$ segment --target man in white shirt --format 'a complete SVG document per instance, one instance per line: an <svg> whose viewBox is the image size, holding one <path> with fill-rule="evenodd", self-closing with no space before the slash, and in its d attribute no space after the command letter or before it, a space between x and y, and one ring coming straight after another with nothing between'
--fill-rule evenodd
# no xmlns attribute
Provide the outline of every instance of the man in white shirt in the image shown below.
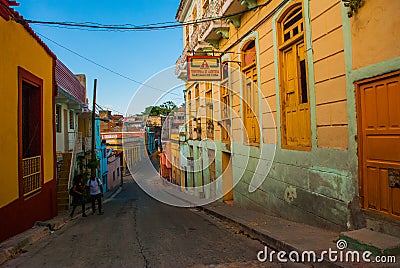
<svg viewBox="0 0 400 268"><path fill-rule="evenodd" d="M103 191L102 184L101 180L98 179L95 174L92 174L91 179L87 182L86 186L89 187L92 205L92 214L95 214L96 210L95 205L96 199L98 204L99 215L101 215L103 214L102 209L102 201Z"/></svg>

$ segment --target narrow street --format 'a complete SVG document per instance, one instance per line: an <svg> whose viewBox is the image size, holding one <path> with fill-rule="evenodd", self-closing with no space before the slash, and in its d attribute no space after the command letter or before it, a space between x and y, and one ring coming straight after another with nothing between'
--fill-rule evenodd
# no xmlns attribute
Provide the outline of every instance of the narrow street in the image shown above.
<svg viewBox="0 0 400 268"><path fill-rule="evenodd" d="M258 267L256 253L264 248L260 242L244 236L235 228L195 209L180 208L169 206L154 200L145 194L134 181L130 180L125 183L122 191L113 199L105 205L105 215L90 215L86 218L77 218L49 237L28 248L27 252L6 263L3 267L200 267L212 265L220 265L224 267Z"/></svg>

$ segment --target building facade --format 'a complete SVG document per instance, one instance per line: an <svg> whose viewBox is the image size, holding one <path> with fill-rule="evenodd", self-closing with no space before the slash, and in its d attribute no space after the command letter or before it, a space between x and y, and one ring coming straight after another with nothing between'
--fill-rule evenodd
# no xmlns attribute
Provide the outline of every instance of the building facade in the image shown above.
<svg viewBox="0 0 400 268"><path fill-rule="evenodd" d="M10 7L9 1L0 0L0 51L1 55L0 68L0 90L4 100L1 110L5 116L3 125L0 131L2 137L0 143L4 152L0 157L3 169L1 177L0 202L0 241L32 227L35 222L47 220L57 215L56 198L56 180L54 120L55 94L56 90L54 75L54 69L56 57L28 25L17 23L23 18Z"/></svg>
<svg viewBox="0 0 400 268"><path fill-rule="evenodd" d="M122 170L121 162L122 158L122 151L120 152L116 151L112 151L108 157L107 161L108 163L108 176L107 187L107 191L110 191L114 189L122 184L122 175L123 177Z"/></svg>
<svg viewBox="0 0 400 268"><path fill-rule="evenodd" d="M79 159L85 158L85 151L89 151L84 145L82 132L79 132L79 123L85 123L78 119L81 114L83 109L86 104L86 82L83 75L81 75L82 82L57 58L55 66L55 78L57 89L57 93L55 101L55 121L57 165L57 201L58 211L63 211L69 208L70 201L69 189L72 185L74 176L79 173L83 173L83 165L79 166ZM81 84L84 80L85 84Z"/></svg>
<svg viewBox="0 0 400 268"><path fill-rule="evenodd" d="M198 186L196 195L210 197L214 193L223 195L223 201L236 203L288 219L337 230L365 227L366 210L398 219L398 188L389 186L387 182L391 178L393 186L398 177L399 150L394 147L398 140L397 123L398 113L392 101L398 101L399 55L399 35L390 33L389 27L381 27L380 24L399 25L392 13L399 10L398 2L368 1L349 18L349 10L341 0L318 1L288 0L282 1L230 0L220 1L205 0L201 1L181 1L176 17L179 22L196 21L209 18L222 18L183 26L184 51L177 62L176 75L185 80L187 76L187 55L221 55L222 82L187 81L185 90L186 108L186 136L180 147L182 159L181 164L187 186ZM376 103L389 107L381 114ZM380 23L371 25L368 20L372 16ZM219 178L211 187L203 187ZM385 40L373 39L377 34ZM386 89L377 93L381 86ZM372 84L376 91L369 90ZM373 12L378 9L384 12Z"/></svg>

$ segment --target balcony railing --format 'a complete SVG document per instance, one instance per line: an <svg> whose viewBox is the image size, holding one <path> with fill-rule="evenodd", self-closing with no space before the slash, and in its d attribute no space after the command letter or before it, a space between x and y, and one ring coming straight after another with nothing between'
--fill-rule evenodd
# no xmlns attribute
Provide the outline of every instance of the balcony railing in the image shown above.
<svg viewBox="0 0 400 268"><path fill-rule="evenodd" d="M42 186L41 183L41 156L35 156L37 157L33 157L22 159L23 187L23 192L25 197L40 190Z"/></svg>
<svg viewBox="0 0 400 268"><path fill-rule="evenodd" d="M199 42L202 38L205 33L209 28L212 22L208 21L206 22L202 22L197 25L194 30L191 34L189 40L186 44L181 56L178 59L176 63L175 74L177 76L181 79L186 79L187 74L186 69L188 51L189 52L193 51L199 47L202 47L201 45L199 46ZM227 0L223 0L219 1L215 0L213 1L209 0L209 3L207 4L207 8L205 12L202 16L203 19L212 18L221 15L221 9Z"/></svg>
<svg viewBox="0 0 400 268"><path fill-rule="evenodd" d="M84 137L83 141L84 147L83 147L85 152L87 152L91 150L92 148L92 137Z"/></svg>
<svg viewBox="0 0 400 268"><path fill-rule="evenodd" d="M74 132L68 132L68 147L69 151L76 151L77 153L82 152L83 148L82 139L82 133Z"/></svg>
<svg viewBox="0 0 400 268"><path fill-rule="evenodd" d="M203 13L203 18L206 19L210 18L214 18L222 15L221 12L222 7L225 3L228 0L223 0L219 1L211 1L211 2L208 7L208 8L204 14ZM203 36L204 34L210 26L212 22L213 21L208 21L200 24L200 39L203 39Z"/></svg>

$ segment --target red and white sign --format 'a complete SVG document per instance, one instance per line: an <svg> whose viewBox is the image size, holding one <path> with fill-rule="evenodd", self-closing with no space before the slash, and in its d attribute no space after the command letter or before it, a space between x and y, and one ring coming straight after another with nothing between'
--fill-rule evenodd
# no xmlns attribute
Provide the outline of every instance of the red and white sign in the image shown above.
<svg viewBox="0 0 400 268"><path fill-rule="evenodd" d="M187 70L188 76L188 81L221 81L222 75L221 60L219 56L188 56Z"/></svg>

